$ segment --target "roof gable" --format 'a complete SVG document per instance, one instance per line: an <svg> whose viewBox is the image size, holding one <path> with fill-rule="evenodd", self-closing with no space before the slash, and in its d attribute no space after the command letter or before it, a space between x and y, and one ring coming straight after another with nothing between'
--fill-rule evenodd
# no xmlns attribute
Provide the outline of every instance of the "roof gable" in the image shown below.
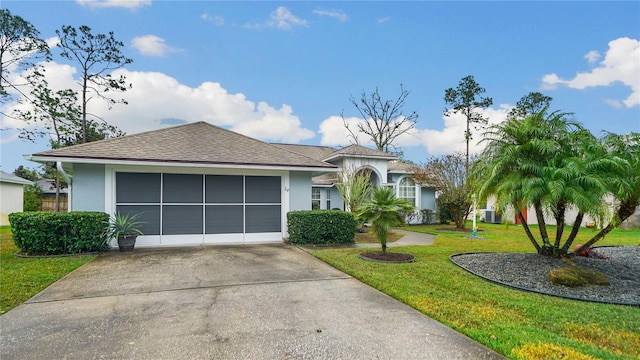
<svg viewBox="0 0 640 360"><path fill-rule="evenodd" d="M344 157L365 157L382 159L391 160L396 160L397 157L382 151L372 149L359 145L354 144L338 150L328 156L328 157L322 160L327 161L337 158Z"/></svg>
<svg viewBox="0 0 640 360"><path fill-rule="evenodd" d="M80 162L84 159L126 161L208 164L246 165L325 168L330 169L335 166L222 128L203 122L197 122L188 124L88 143L37 153L31 156L37 159L62 158L72 163L75 158Z"/></svg>

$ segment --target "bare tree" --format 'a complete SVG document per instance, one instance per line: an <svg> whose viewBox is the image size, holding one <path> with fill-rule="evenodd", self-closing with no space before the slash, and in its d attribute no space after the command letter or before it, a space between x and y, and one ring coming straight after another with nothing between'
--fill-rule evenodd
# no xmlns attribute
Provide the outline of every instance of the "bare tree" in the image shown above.
<svg viewBox="0 0 640 360"><path fill-rule="evenodd" d="M373 142L379 151L389 152L390 148L397 152L398 148L393 144L396 138L414 128L417 121L418 115L415 111L408 115L404 115L402 109L405 104L406 99L410 92L404 89L401 83L400 87L401 93L396 99L388 100L383 100L377 87L370 93L363 92L358 100L351 95L350 100L364 119L357 124L357 130L368 136ZM342 113L343 122L352 140L357 144L360 142L355 131L349 127L343 114Z"/></svg>
<svg viewBox="0 0 640 360"><path fill-rule="evenodd" d="M455 223L457 228L462 229L466 228L466 220L471 211L472 203L470 196L470 188L467 183L466 158L464 153L458 152L453 154L445 155L438 157L431 157L427 163L421 167L414 167L412 170L412 176L415 182L422 185L434 186L439 193L438 201L440 206L445 209Z"/></svg>
<svg viewBox="0 0 640 360"><path fill-rule="evenodd" d="M88 111L87 106L92 94L106 101L110 106L117 103L127 103L124 99L116 99L106 96L106 92L125 92L132 84L127 84L124 76L112 77L111 72L133 62L133 60L124 56L120 50L125 44L116 40L112 31L108 35L102 34L93 35L89 26L80 26L77 30L71 26L63 26L61 30L55 30L60 39L59 46L62 50L61 57L74 61L80 66L81 105L82 143L87 142L88 123L87 118Z"/></svg>

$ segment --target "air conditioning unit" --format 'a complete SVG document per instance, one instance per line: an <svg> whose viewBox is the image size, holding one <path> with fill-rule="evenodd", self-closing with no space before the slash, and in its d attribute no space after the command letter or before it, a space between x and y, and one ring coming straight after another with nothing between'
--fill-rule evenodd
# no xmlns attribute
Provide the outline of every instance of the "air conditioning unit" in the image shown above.
<svg viewBox="0 0 640 360"><path fill-rule="evenodd" d="M485 210L485 222L488 223L500 224L502 219L500 214L495 214L497 213L493 210Z"/></svg>

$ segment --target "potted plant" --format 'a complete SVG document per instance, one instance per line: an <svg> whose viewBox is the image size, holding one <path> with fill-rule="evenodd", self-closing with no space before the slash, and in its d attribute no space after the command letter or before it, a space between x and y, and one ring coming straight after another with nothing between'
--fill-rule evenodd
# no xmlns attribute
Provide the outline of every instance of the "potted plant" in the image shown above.
<svg viewBox="0 0 640 360"><path fill-rule="evenodd" d="M123 215L117 213L112 217L110 218L107 231L107 239L117 238L120 252L133 251L135 245L136 239L138 235L144 235L140 228L144 223L137 220L141 214L135 214L127 213Z"/></svg>

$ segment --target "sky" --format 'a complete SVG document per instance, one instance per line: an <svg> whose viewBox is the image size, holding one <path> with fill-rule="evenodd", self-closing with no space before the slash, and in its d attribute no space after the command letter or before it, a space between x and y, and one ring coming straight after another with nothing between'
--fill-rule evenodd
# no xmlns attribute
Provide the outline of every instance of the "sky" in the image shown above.
<svg viewBox="0 0 640 360"><path fill-rule="evenodd" d="M414 130L396 140L406 159L421 164L431 157L464 150L465 119L459 115L444 116L447 106L443 99L446 88L456 87L460 79L470 74L494 101L492 106L482 111L492 125L504 121L507 113L521 97L535 90L553 98L551 109L570 113L596 135L604 131L619 133L640 132L640 2L449 1L372 2L368 1L330 2L267 1L253 2L118 0L30 1L1 0L0 6L32 23L52 48L53 60L44 64L48 83L55 89L78 88L78 66L60 57L56 33L63 25L89 26L94 34L114 33L115 38L124 43L123 54L134 61L112 75L124 75L133 88L117 96L126 99L129 105L117 104L110 109L103 101L91 100L88 110L130 134L202 120L268 142L333 146L338 147L350 145L342 116L351 127L362 118L350 100L378 89L383 99L396 99L402 87L410 92L402 109L405 115L417 112L419 116ZM0 170L11 172L20 165L35 169L39 165L25 160L22 155L48 150L46 138L33 143L18 139L18 131L25 123L0 114ZM480 151L480 133L473 135L472 152ZM3 113L10 113L18 104L3 104ZM362 145L371 146L365 136L358 136Z"/></svg>

